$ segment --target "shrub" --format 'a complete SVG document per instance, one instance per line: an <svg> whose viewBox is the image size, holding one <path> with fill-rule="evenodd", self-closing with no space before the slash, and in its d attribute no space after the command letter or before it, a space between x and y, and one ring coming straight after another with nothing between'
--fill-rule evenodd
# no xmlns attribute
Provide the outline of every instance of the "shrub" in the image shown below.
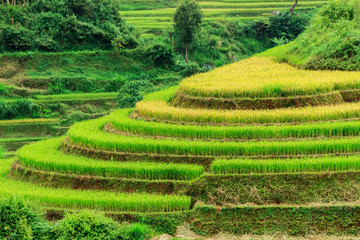
<svg viewBox="0 0 360 240"><path fill-rule="evenodd" d="M152 46L150 46L147 50L146 48L145 54L147 58L148 61L155 66L160 67L170 67L174 65L175 63L175 56L173 48L169 45L162 43L158 43Z"/></svg>
<svg viewBox="0 0 360 240"><path fill-rule="evenodd" d="M136 224L128 225L123 225L122 230L121 228L122 235L124 239L135 240L146 240L151 238L153 231L146 225L145 225L137 223Z"/></svg>
<svg viewBox="0 0 360 240"><path fill-rule="evenodd" d="M131 81L127 83L120 89L118 96L118 100L117 100L119 108L130 108L135 107L135 106L137 102L142 100L143 96L140 92L141 88L150 86L150 83L145 81Z"/></svg>
<svg viewBox="0 0 360 240"><path fill-rule="evenodd" d="M97 49L108 50L112 49L112 40L119 36L123 37L126 43L126 47L132 48L137 46L137 40L133 35L134 30L131 26L127 25L123 19L119 17L119 4L111 1L87 0L81 0L77 1L69 0L65 1L57 0L32 0L24 4L19 4L14 6L5 2L0 6L0 51L57 51L80 50Z"/></svg>
<svg viewBox="0 0 360 240"><path fill-rule="evenodd" d="M5 239L13 240L20 239L39 239L40 236L45 237L50 229L50 225L43 219L21 200L15 197L13 197L6 201L0 203L0 239L4 238Z"/></svg>
<svg viewBox="0 0 360 240"><path fill-rule="evenodd" d="M133 225L125 224L121 225L110 218L105 217L103 214L96 213L88 211L82 211L77 213L71 214L67 214L64 219L63 219L56 224L53 230L53 238L60 239L72 239L107 240L145 240L149 239L152 235L152 230L148 226L141 224L131 224Z"/></svg>
<svg viewBox="0 0 360 240"><path fill-rule="evenodd" d="M7 119L11 119L17 117L21 117L30 116L34 114L38 111L37 105L34 104L31 100L27 99L19 99L14 101L10 101L0 100L0 120Z"/></svg>
<svg viewBox="0 0 360 240"><path fill-rule="evenodd" d="M115 222L111 219L106 217L102 214L97 214L90 212L83 211L73 214L67 214L64 219L58 222L55 226L53 230L56 239L87 239L91 240L100 239L109 240L116 239L120 239L121 234L119 230L120 225Z"/></svg>

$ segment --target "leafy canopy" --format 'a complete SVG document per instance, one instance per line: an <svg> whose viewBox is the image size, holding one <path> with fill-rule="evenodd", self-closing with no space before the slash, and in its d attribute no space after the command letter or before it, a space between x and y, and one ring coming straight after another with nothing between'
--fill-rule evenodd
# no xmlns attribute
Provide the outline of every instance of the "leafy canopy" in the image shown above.
<svg viewBox="0 0 360 240"><path fill-rule="evenodd" d="M176 32L181 38L184 43L187 44L191 43L194 39L195 34L200 28L202 21L203 14L199 5L196 1L192 0L184 0L179 6L176 10L174 17L175 29Z"/></svg>

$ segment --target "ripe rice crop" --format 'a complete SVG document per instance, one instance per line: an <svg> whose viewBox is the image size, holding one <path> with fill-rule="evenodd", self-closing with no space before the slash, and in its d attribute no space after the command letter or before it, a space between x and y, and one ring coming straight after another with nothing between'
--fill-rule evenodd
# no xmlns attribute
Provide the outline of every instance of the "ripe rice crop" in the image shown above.
<svg viewBox="0 0 360 240"><path fill-rule="evenodd" d="M10 120L4 120L0 121L0 126L21 125L36 124L36 125L45 124L53 124L59 122L59 119L43 119L39 118L41 119L28 119Z"/></svg>
<svg viewBox="0 0 360 240"><path fill-rule="evenodd" d="M73 94L69 94L49 95L38 95L35 97L37 100L44 101L65 101L80 100L99 99L112 99L117 98L118 93L114 92L109 92L111 93L87 93Z"/></svg>
<svg viewBox="0 0 360 240"><path fill-rule="evenodd" d="M339 90L343 90L356 89L360 88L360 72L324 71L317 71L301 70L284 63L278 63L269 58L261 57L253 57L222 67L218 68L210 72L202 74L197 74L186 79L179 84L182 91L194 96L232 98L259 98L282 97L319 94Z"/></svg>
<svg viewBox="0 0 360 240"><path fill-rule="evenodd" d="M57 138L51 140L39 142L26 146L18 150L18 159L24 166L31 167L41 170L48 171L53 171L63 173L109 177L146 179L151 180L190 180L198 177L204 172L204 168L202 166L182 164L169 164L141 162L125 162L121 163L108 161L104 162L77 156L66 155L59 150L60 149L63 138Z"/></svg>
<svg viewBox="0 0 360 240"><path fill-rule="evenodd" d="M164 101L141 101L136 106L136 112L142 116L149 119L154 119L162 121L169 121L208 124L255 124L290 123L301 123L323 121L338 120L356 118L360 117L360 103L348 103L336 105L307 107L299 108L274 109L270 110L223 110L201 109L181 108L173 107Z"/></svg>
<svg viewBox="0 0 360 240"><path fill-rule="evenodd" d="M174 155L194 155L217 156L244 156L273 155L277 156L282 155L308 155L327 154L352 153L360 151L360 138L333 139L289 141L285 142L281 141L274 141L268 142L264 141L250 142L232 142L202 141L196 140L192 141L180 140L169 140L117 135L104 132L102 130L107 123L111 120L111 117L104 118L77 123L71 127L68 133L68 137L72 143L91 148L102 150L133 153L163 154Z"/></svg>
<svg viewBox="0 0 360 240"><path fill-rule="evenodd" d="M178 195L168 196L170 195L140 194L135 194L121 193L98 191L89 191L75 190L58 188L56 189L44 187L24 182L11 180L6 177L9 171L11 160L5 160L0 162L0 198L8 197L12 195L19 196L36 203L40 206L46 206L64 208L92 209L105 211L128 212L162 212L183 211L189 209L191 200L190 197Z"/></svg>
<svg viewBox="0 0 360 240"><path fill-rule="evenodd" d="M286 125L258 126L220 126L198 125L187 125L169 124L161 122L153 122L137 120L130 118L129 115L133 110L126 109L124 110L119 110L111 114L111 123L113 128L121 132L131 134L143 136L159 136L173 138L207 139L230 140L272 139L307 138L329 137L358 136L360 132L360 121L351 121L325 122L309 124Z"/></svg>
<svg viewBox="0 0 360 240"><path fill-rule="evenodd" d="M221 160L217 160L213 162L211 169L214 174L239 174L262 173L285 173L308 172L335 171L351 171L360 170L360 156L351 156L349 157L332 157L300 159L292 159L288 160L280 159L255 160L247 159Z"/></svg>

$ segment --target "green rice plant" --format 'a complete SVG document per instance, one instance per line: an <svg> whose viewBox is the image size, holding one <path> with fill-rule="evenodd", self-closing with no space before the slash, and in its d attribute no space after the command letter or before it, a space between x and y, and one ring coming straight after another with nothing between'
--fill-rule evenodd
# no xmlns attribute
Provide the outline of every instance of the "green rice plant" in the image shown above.
<svg viewBox="0 0 360 240"><path fill-rule="evenodd" d="M107 133L102 131L105 125L112 120L109 116L104 118L77 123L71 127L68 133L68 137L72 143L96 149L121 152L136 153L180 155L194 155L217 156L245 156L272 155L276 156L283 155L307 155L328 154L351 153L360 152L360 138L331 139L313 140L285 141L281 141L229 142L207 141L193 140L195 141L159 139L119 135Z"/></svg>
<svg viewBox="0 0 360 240"><path fill-rule="evenodd" d="M135 193L131 194L125 193L106 192L102 191L75 190L58 188L56 189L44 187L29 183L11 180L7 176L9 172L10 165L12 160L4 160L0 162L0 198L8 198L9 196L16 195L41 206L77 209L91 209L103 211L124 212L169 212L189 210L191 201L190 197L179 195L171 195L139 194Z"/></svg>
<svg viewBox="0 0 360 240"><path fill-rule="evenodd" d="M358 136L360 132L360 121L348 121L330 122L312 123L292 125L274 125L264 126L260 125L248 126L220 126L198 125L189 125L171 124L160 122L156 122L136 120L129 117L133 111L131 108L114 112L110 116L111 118L110 123L113 128L125 134L131 134L141 136L146 136L174 138L183 138L211 140L244 140L261 139L285 139L312 138L337 137L350 136Z"/></svg>
<svg viewBox="0 0 360 240"><path fill-rule="evenodd" d="M201 166L185 164L167 164L151 162L121 162L123 163L108 161L99 161L79 156L66 155L59 150L60 149L63 138L56 138L47 141L43 141L28 145L18 150L18 159L24 166L46 171L54 171L54 172L105 177L132 178L155 180L190 180L198 177L204 172L204 168Z"/></svg>
<svg viewBox="0 0 360 240"><path fill-rule="evenodd" d="M240 159L228 160L220 159L214 161L211 167L213 174L240 174L263 173L286 173L309 172L339 171L355 171L360 170L360 156L351 156L349 157L333 157L313 158L291 159L272 159L262 160Z"/></svg>

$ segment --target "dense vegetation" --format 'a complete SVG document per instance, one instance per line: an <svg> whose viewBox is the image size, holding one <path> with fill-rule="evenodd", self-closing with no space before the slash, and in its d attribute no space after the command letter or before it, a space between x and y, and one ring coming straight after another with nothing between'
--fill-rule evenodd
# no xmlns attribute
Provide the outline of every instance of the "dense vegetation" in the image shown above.
<svg viewBox="0 0 360 240"><path fill-rule="evenodd" d="M8 136L11 131L22 139L34 141L28 131L38 131L40 136L52 135L53 128L61 129L72 121L61 116L71 113L76 121L83 119L79 111L86 111L91 120L78 122L63 131L67 135L30 144L19 149L12 159L0 160L0 199L14 195L26 199L29 203L39 206L49 219L61 221L51 225L23 203L13 199L0 206L0 238L7 238L6 233L30 239L148 239L152 233L158 234L165 233L174 234L178 226L185 224L200 235L212 235L221 231L236 234L258 234L307 236L312 235L359 236L360 168L360 107L359 74L355 72L325 71L298 69L280 61L299 60L309 46L312 53L320 53L324 46L308 43L303 39L323 41L322 37L337 32L337 24L357 19L357 2L336 0L321 9L306 32L302 33L312 13L275 12L270 16L246 23L238 21L209 21L209 17L220 13L235 14L239 11L249 14L261 13L270 6L270 1L252 4L244 2L194 2L186 0L178 9L175 19L177 27L161 33L155 38L146 39L136 36L136 48L127 50L125 35L118 35L111 40L113 47L95 51L83 51L74 44L74 52L60 53L21 52L3 53L0 66L4 87L0 88L3 97L26 96L34 100L4 100L2 118L42 117L37 121L20 119L0 122L1 136ZM138 2L132 6L114 1L103 4L113 4L120 13L143 14ZM154 1L153 9L144 8L150 15L167 6L163 14L171 16L173 2ZM192 4L196 4L194 25L180 27ZM333 69L321 64L333 62L331 51L328 57L321 56L320 69ZM244 60L242 58L274 45L284 45ZM200 25L201 12L198 6L221 8L218 12L204 8L205 21ZM336 58L340 66L353 65L353 58ZM105 212L111 219L88 212L78 211L83 209ZM89 9L104 3L89 1L68 4L89 4ZM38 1L31 1L18 10L32 9ZM314 38L323 25L330 28L327 33ZM2 1L2 8L19 6L17 1L10 3ZM288 6L289 1L285 0L273 6ZM102 116L93 108L103 109L102 115L112 111L110 115ZM306 5L317 5L318 1L306 1ZM184 48L188 48L189 58L184 57ZM343 51L342 42L336 44L329 41ZM130 225L124 222L139 222L143 224ZM219 67L234 61L238 62L224 67ZM99 27L100 22L88 22ZM115 104L124 109L114 110ZM179 85L168 88L183 79ZM0 138L0 143L6 142L6 138ZM234 11L226 8L235 7Z"/></svg>
<svg viewBox="0 0 360 240"><path fill-rule="evenodd" d="M345 70L352 71L360 69L359 62L359 52L360 32L359 28L360 18L360 5L359 1L353 0L343 0L339 1L332 1L320 10L318 14L313 18L310 25L304 33L297 39L287 46L281 47L284 49L276 50L279 54L275 54L279 60L285 60L302 67L310 69L322 70L326 69L333 70ZM269 55L274 54L270 52Z"/></svg>
<svg viewBox="0 0 360 240"><path fill-rule="evenodd" d="M31 0L29 1L11 1L11 5L4 0L0 6L0 52L9 51L60 51L94 49L111 49L113 40L121 37L124 46L131 47L136 47L137 42L133 34L133 28L129 27L125 22L118 14L119 6L112 1L87 0L79 1L60 1L38 0Z"/></svg>
<svg viewBox="0 0 360 240"><path fill-rule="evenodd" d="M26 240L53 239L89 239L128 240L145 240L150 238L153 232L148 226L139 224L120 224L109 218L107 218L102 214L86 211L81 211L76 213L68 214L61 220L55 223L54 225L42 218L39 213L28 205L20 198L12 197L12 198L0 201L0 237L4 239L22 239Z"/></svg>

